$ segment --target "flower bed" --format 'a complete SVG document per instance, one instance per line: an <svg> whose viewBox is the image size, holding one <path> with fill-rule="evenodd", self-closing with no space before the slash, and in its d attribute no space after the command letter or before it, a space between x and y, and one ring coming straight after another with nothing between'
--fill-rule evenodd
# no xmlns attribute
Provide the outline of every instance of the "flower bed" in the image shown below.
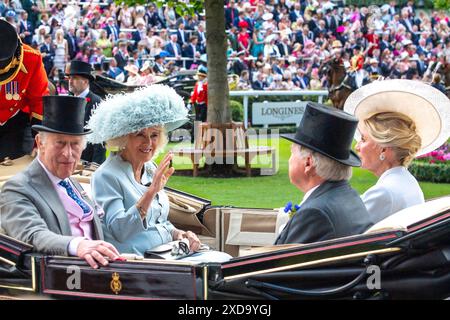
<svg viewBox="0 0 450 320"><path fill-rule="evenodd" d="M417 158L409 167L409 171L415 176L417 180L421 181L425 181L446 183L450 183L450 143L445 143L444 145L434 151Z"/></svg>

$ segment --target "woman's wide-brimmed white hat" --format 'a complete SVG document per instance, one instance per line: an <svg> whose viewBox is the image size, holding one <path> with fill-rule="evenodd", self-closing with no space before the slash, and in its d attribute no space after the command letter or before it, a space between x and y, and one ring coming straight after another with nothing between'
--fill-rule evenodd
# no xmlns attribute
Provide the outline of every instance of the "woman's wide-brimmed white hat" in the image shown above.
<svg viewBox="0 0 450 320"><path fill-rule="evenodd" d="M268 12L264 14L263 13L262 19L266 21L273 19L273 14Z"/></svg>
<svg viewBox="0 0 450 320"><path fill-rule="evenodd" d="M101 102L94 111L86 127L92 129L92 133L88 138L88 142L95 143L100 143L136 132L146 128L159 126L163 126L167 132L176 129L188 121L187 114L188 112L181 96L177 94L175 90L169 86L157 84L141 88L130 93L111 95Z"/></svg>
<svg viewBox="0 0 450 320"><path fill-rule="evenodd" d="M362 87L352 93L347 99L344 106L344 111L356 116L360 121L368 118L375 114L383 112L395 112L402 113L406 115L415 122L418 134L422 140L422 145L416 156L419 156L431 152L446 142L450 135L450 100L442 92L423 82L411 80L397 79L393 80L388 80L376 81Z"/></svg>
<svg viewBox="0 0 450 320"><path fill-rule="evenodd" d="M124 71L125 70L136 75L139 73L139 69L136 65L132 64L133 65L128 65L124 67Z"/></svg>

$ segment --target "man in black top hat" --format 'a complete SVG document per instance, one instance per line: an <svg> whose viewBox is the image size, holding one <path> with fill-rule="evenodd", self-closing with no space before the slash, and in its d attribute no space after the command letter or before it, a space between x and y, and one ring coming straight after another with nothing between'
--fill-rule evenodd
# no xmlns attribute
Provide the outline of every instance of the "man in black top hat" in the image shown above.
<svg viewBox="0 0 450 320"><path fill-rule="evenodd" d="M36 140L38 151L38 157L23 171L6 182L0 194L0 210L2 227L9 236L31 244L37 252L55 255L66 255L77 256L87 261L93 268L97 268L98 264L105 265L109 264L105 256L113 260L117 259L119 254L112 244L102 241L103 233L99 216L103 214L103 210L88 197L78 182L70 177L73 173L80 159L81 153L86 143L85 136L92 131L84 129L84 119L85 99L71 96L43 96L44 110L42 125L35 125L31 128L37 131Z"/></svg>
<svg viewBox="0 0 450 320"><path fill-rule="evenodd" d="M157 54L156 56L155 54L154 60L155 62L152 68L155 75L160 76L165 76L167 70L164 64L164 56Z"/></svg>
<svg viewBox="0 0 450 320"><path fill-rule="evenodd" d="M71 62L69 74L68 73L69 81L69 90L74 96L84 98L87 102L85 110L85 125L89 121L92 111L101 100L99 96L90 91L89 82L95 79L92 74L92 68L90 64L82 61L77 61L75 60ZM88 144L86 148L81 155L81 159L90 162L94 162L100 164L104 162L106 158L106 149L100 144Z"/></svg>
<svg viewBox="0 0 450 320"><path fill-rule="evenodd" d="M13 159L18 158L26 154L31 152L31 147L27 150L23 147L25 136L31 135L30 123L40 123L42 116L42 96L48 95L48 79L42 61L42 57L40 53L20 41L16 28L9 23L0 19L0 138L0 161L7 156Z"/></svg>
<svg viewBox="0 0 450 320"><path fill-rule="evenodd" d="M289 160L289 175L291 183L305 194L299 209L288 222L276 240L275 244L308 243L359 234L367 230L372 224L368 213L358 193L349 184L353 166L361 166L360 158L351 149L351 145L358 122L356 118L340 110L315 103L308 103L299 127L294 138L283 136L293 142L291 149L291 156Z"/></svg>

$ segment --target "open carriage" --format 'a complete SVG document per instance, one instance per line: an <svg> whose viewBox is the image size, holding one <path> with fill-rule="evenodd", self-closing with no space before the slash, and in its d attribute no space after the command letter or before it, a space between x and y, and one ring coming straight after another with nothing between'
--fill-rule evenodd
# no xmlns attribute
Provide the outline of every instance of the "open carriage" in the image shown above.
<svg viewBox="0 0 450 320"><path fill-rule="evenodd" d="M33 252L33 247L0 233L0 297L15 298L59 298L156 299L396 299L444 299L450 296L450 197L446 196L399 212L378 223L364 234L305 245L292 245L272 246L280 220L278 209L260 209L211 206L209 201L175 190L167 189L171 204L169 219L177 226L197 232L202 241L214 248L231 254L234 258L224 263L198 263L174 260L148 259L135 256L125 261L111 262L108 266L97 269L90 268L85 261L74 257L50 256ZM74 176L89 190L89 169L81 168Z"/></svg>
<svg viewBox="0 0 450 320"><path fill-rule="evenodd" d="M174 75L167 77L159 77L155 83L156 84L164 84L174 88L177 93L187 102L194 87L196 80L195 78L196 70L187 70L185 71L181 71ZM113 94L123 92L131 92L143 85L132 85L125 83L100 75L96 75L95 80L91 82L91 90L102 98L109 94Z"/></svg>

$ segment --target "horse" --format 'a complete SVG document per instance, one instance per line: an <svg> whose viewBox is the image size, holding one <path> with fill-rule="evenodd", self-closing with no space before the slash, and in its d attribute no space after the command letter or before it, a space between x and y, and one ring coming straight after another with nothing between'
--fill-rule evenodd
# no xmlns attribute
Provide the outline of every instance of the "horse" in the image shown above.
<svg viewBox="0 0 450 320"><path fill-rule="evenodd" d="M353 90L351 83L352 79L346 72L346 68L335 59L332 59L322 65L320 69L324 70L327 76L328 87L329 97L334 107L343 110L344 104L346 100Z"/></svg>

